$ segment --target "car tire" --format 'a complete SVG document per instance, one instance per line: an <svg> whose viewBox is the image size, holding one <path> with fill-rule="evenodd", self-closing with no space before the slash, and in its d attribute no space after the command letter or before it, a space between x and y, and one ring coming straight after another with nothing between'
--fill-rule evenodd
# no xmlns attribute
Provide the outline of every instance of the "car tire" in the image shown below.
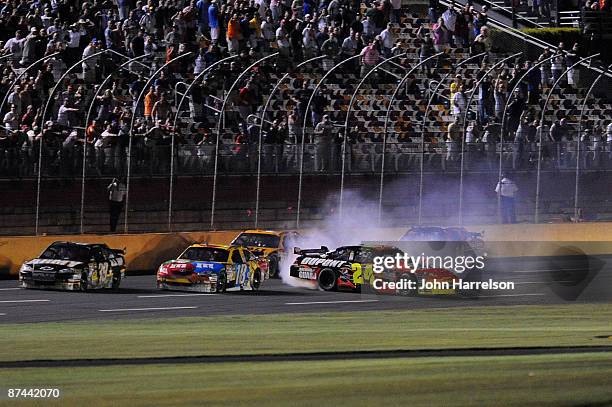
<svg viewBox="0 0 612 407"><path fill-rule="evenodd" d="M463 279L463 281L468 282L482 282L483 276L480 270L472 271L467 273ZM465 298L477 298L481 291L480 287L477 289L459 289L457 292L458 295Z"/></svg>
<svg viewBox="0 0 612 407"><path fill-rule="evenodd" d="M398 290L398 294L404 296L417 296L418 292L418 280L415 274L411 272L407 277L405 272L401 274L398 274L396 278L396 282L405 281L412 281L415 288L410 288Z"/></svg>
<svg viewBox="0 0 612 407"><path fill-rule="evenodd" d="M338 277L336 271L329 268L325 268L320 271L317 279L319 287L324 291L335 291L337 288L337 281Z"/></svg>
<svg viewBox="0 0 612 407"><path fill-rule="evenodd" d="M119 272L115 272L117 273L113 273L113 277L112 281L111 290L114 292L119 292L121 281L121 273Z"/></svg>
<svg viewBox="0 0 612 407"><path fill-rule="evenodd" d="M279 260L277 256L270 256L269 261L269 272L270 278L279 278L280 276L279 264Z"/></svg>
<svg viewBox="0 0 612 407"><path fill-rule="evenodd" d="M223 270L219 275L215 289L216 293L224 293L226 292L227 284L227 276L226 274Z"/></svg>
<svg viewBox="0 0 612 407"><path fill-rule="evenodd" d="M256 269L253 274L253 277L251 282L251 286L252 290L256 291L260 289L262 276L260 269Z"/></svg>
<svg viewBox="0 0 612 407"><path fill-rule="evenodd" d="M88 282L88 277L87 272L83 272L81 276L80 289L83 292L87 292L89 291Z"/></svg>

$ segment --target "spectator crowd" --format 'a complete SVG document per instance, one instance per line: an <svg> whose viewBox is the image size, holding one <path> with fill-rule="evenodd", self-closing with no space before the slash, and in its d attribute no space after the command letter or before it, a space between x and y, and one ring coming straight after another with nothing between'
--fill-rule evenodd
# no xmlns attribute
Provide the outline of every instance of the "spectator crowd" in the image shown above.
<svg viewBox="0 0 612 407"><path fill-rule="evenodd" d="M478 74L458 74L438 102L447 104L453 119L444 135L424 134L428 143L446 144L447 161L455 160L462 142L481 145L473 153L486 155L487 145L502 139L514 146L514 166L521 166L530 157L528 151L540 132L559 145L557 153L564 155L571 140L597 143L603 154L612 142L612 124L591 122L586 133L576 136L561 116L553 123L540 122L537 114L543 95L556 79L563 77L562 87L579 89L579 68L569 69L580 57L579 47L547 49L536 62L518 59L488 73L498 52L487 24L487 7L477 10L473 6L441 8L436 0L430 0L427 18L417 21L416 42L400 36L403 12L401 0L358 1L354 0L159 0L96 0L81 2L74 0L4 0L0 5L0 93L4 98L0 136L0 176L36 176L41 154L45 173L53 175L72 175L84 165L93 175L125 174L128 150L134 172L169 171L172 146L182 168L200 171L212 167L217 141L240 168L253 169L253 146L258 143L260 126L264 125L264 157L275 157L277 171L297 164L300 142L315 143L315 170L327 171L336 157L338 140L329 114L330 104L322 89L312 99L310 112L305 111L315 84L295 78L287 111L270 112L267 121L257 118L276 77L297 70L300 63L320 55L323 72L351 57L338 72L363 78L382 59L408 52L416 54L421 62L441 51L445 55L422 65L423 78L440 79L437 69L455 65L451 51L462 48L474 55L480 54ZM415 78L407 83L406 91L425 99L428 88ZM466 123L461 119L468 108L468 95L474 92L478 105L477 114ZM227 113L219 111L224 96L240 76ZM351 131L351 145L381 140L377 135L357 135ZM415 134L394 135L394 143L414 143ZM303 136L300 130L305 119L314 133ZM224 130L221 141L216 139L216 125L222 120ZM189 99L177 112L177 104L189 87ZM504 135L497 130L507 109ZM266 63L254 65L260 58L278 53ZM218 68L203 72L218 62ZM528 71L537 62L540 68Z"/></svg>

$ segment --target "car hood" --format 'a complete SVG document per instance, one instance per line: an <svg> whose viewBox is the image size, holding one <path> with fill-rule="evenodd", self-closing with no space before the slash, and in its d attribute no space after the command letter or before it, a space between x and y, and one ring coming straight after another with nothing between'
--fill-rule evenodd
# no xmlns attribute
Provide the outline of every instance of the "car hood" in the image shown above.
<svg viewBox="0 0 612 407"><path fill-rule="evenodd" d="M252 253L257 256L261 256L266 257L278 251L278 248L259 247L257 246L247 246L247 249Z"/></svg>
<svg viewBox="0 0 612 407"><path fill-rule="evenodd" d="M34 259L25 263L29 266L35 271L44 271L48 272L57 271L68 268L81 268L86 264L78 261L64 260L40 259Z"/></svg>
<svg viewBox="0 0 612 407"><path fill-rule="evenodd" d="M175 266L179 266L185 264L191 264L195 267L194 271L198 273L211 272L218 273L226 267L226 263L206 261L199 261L183 260L180 259L176 260L172 260L165 263L169 268L178 271L181 269L178 267L172 267Z"/></svg>

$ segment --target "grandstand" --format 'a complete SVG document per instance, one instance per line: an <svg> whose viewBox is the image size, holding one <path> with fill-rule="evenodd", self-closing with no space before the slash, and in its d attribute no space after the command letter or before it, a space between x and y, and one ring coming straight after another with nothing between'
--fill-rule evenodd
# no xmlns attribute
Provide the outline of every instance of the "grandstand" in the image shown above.
<svg viewBox="0 0 612 407"><path fill-rule="evenodd" d="M590 3L582 5L583 36L574 50L573 44L550 44L511 28L502 4L456 5L445 3L315 1L227 3L221 0L167 3L120 2L6 2L1 9L0 38L3 42L0 166L1 210L0 233L62 233L106 231L108 222L106 186L115 177L125 179L127 192L123 224L125 231L158 231L251 226L290 227L315 224L339 209L370 202L383 223L489 223L498 221L498 207L494 188L502 173L510 171L520 187L519 222L600 220L610 216L609 193L612 164L612 104L608 55L592 46L593 33L604 35L609 10L592 10ZM518 18L527 26L544 22Z"/></svg>

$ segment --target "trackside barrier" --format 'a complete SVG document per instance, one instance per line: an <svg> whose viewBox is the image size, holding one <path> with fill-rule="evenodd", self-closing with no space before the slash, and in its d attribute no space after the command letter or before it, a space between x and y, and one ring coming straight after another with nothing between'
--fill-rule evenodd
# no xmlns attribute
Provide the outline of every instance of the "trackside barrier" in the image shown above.
<svg viewBox="0 0 612 407"><path fill-rule="evenodd" d="M0 238L0 278L10 275L16 276L21 265L25 261L37 257L47 246L56 241L68 241L88 243L106 243L110 248L126 249L126 259L128 270L132 271L151 270L157 269L162 262L175 257L190 244L200 242L218 244L229 243L240 231L220 231L216 232L155 233L145 234L111 235L78 235L26 237L12 237Z"/></svg>
<svg viewBox="0 0 612 407"><path fill-rule="evenodd" d="M156 270L162 262L175 257L190 244L199 242L217 244L228 244L240 231L227 231L167 233L135 234L127 235L79 235L27 237L0 237L0 277L16 276L22 263L37 256L52 242L65 240L88 243L105 243L112 248L125 248L128 271ZM559 250L567 247L562 242L573 242L570 246L587 254L612 254L612 223L568 223L566 224L528 224L468 226L468 230L474 232L484 232L484 239L488 242L516 242L516 244L494 245L496 251L487 254L491 257L548 256L559 255ZM353 234L349 231L343 231L345 236L359 236L361 240L378 241L388 241L399 240L408 228L356 229ZM303 236L313 235L314 230L300 230ZM337 231L330 231L328 235L332 238L338 235ZM316 230L317 235L326 235L325 231ZM520 242L542 242L527 245Z"/></svg>

